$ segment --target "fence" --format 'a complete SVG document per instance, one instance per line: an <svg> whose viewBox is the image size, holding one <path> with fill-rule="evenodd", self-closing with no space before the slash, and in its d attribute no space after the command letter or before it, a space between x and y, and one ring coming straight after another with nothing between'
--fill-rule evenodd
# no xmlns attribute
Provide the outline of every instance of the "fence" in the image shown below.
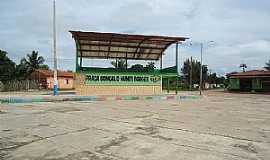
<svg viewBox="0 0 270 160"><path fill-rule="evenodd" d="M2 87L3 85L2 91L22 91L37 90L41 89L40 83L38 81L34 80L10 80L12 81L8 81L4 83L3 83Z"/></svg>

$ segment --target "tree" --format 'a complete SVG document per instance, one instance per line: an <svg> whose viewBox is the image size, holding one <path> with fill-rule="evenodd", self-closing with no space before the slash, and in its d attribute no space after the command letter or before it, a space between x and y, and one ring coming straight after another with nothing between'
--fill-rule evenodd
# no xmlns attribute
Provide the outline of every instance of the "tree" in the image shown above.
<svg viewBox="0 0 270 160"><path fill-rule="evenodd" d="M111 63L115 68L120 69L125 69L127 67L126 60L124 59L118 59L115 61L111 61Z"/></svg>
<svg viewBox="0 0 270 160"><path fill-rule="evenodd" d="M32 51L32 53L31 54L27 54L26 58L22 58L20 64L16 66L16 75L18 79L25 79L29 78L29 77L34 70L39 69L49 69L49 67L47 65L43 64L45 60L43 57L38 55L38 51Z"/></svg>
<svg viewBox="0 0 270 160"><path fill-rule="evenodd" d="M129 70L134 71L144 71L144 66L140 64L135 64L131 66Z"/></svg>
<svg viewBox="0 0 270 160"><path fill-rule="evenodd" d="M32 53L31 54L27 54L27 58L23 58L21 61L21 63L26 64L29 68L32 71L36 69L39 69L44 62L45 61L43 57L38 55L38 52L36 51L32 51Z"/></svg>
<svg viewBox="0 0 270 160"><path fill-rule="evenodd" d="M148 62L146 66L145 65L145 70L150 71L155 71L153 70L157 67L155 67L155 63L153 62Z"/></svg>
<svg viewBox="0 0 270 160"><path fill-rule="evenodd" d="M0 81L4 81L3 82L13 79L15 76L14 77L15 68L15 64L12 60L11 61L7 55L8 53L5 51L0 50Z"/></svg>
<svg viewBox="0 0 270 160"><path fill-rule="evenodd" d="M16 78L16 79L20 80L24 80L28 78L29 77L31 73L27 65L21 61L21 63L17 65L16 66L15 74Z"/></svg>
<svg viewBox="0 0 270 160"><path fill-rule="evenodd" d="M192 74L192 81L191 83L194 84L199 84L200 82L200 70L201 64L200 62L196 60L192 60L192 63L191 60L187 59L184 63L183 68L181 70L183 74L185 79L185 83L189 85L190 85L190 84L191 72ZM207 65L203 65L202 68L202 74L203 84L206 81L207 77L208 68ZM192 67L192 72L191 70Z"/></svg>
<svg viewBox="0 0 270 160"><path fill-rule="evenodd" d="M242 68L243 72L245 72L245 68L247 68L247 65L245 64L240 64L240 66L238 67Z"/></svg>
<svg viewBox="0 0 270 160"><path fill-rule="evenodd" d="M226 77L220 76L220 77L216 75L218 74L215 73L213 73L209 75L208 78L208 83L213 84L224 84L226 79L224 78Z"/></svg>
<svg viewBox="0 0 270 160"><path fill-rule="evenodd" d="M226 82L226 78L223 76L219 76L221 77L217 77L216 85L217 84L225 84Z"/></svg>
<svg viewBox="0 0 270 160"><path fill-rule="evenodd" d="M266 61L266 65L267 66L263 67L269 71L270 71L270 61L269 59L267 63Z"/></svg>
<svg viewBox="0 0 270 160"><path fill-rule="evenodd" d="M43 64L41 65L40 65L39 69L49 70L50 69L48 65L47 64Z"/></svg>
<svg viewBox="0 0 270 160"><path fill-rule="evenodd" d="M211 73L213 74L209 74L208 79L208 83L213 84L217 84L217 77L216 73Z"/></svg>

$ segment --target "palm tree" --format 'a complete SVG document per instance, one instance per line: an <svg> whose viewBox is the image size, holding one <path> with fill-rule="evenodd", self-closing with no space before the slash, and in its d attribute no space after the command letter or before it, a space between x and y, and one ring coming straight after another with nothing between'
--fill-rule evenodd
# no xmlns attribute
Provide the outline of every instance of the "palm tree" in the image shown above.
<svg viewBox="0 0 270 160"><path fill-rule="evenodd" d="M22 64L26 65L30 72L35 71L33 70L38 69L42 67L45 60L43 57L38 55L38 51L32 51L32 53L31 54L27 54L27 57L22 59L21 61L21 65Z"/></svg>
<svg viewBox="0 0 270 160"><path fill-rule="evenodd" d="M266 61L266 65L267 66L263 67L269 71L270 71L270 61L269 59L267 63Z"/></svg>
<svg viewBox="0 0 270 160"><path fill-rule="evenodd" d="M242 68L243 72L245 72L245 68L247 68L247 65L245 64L240 64L240 66L238 67Z"/></svg>
<svg viewBox="0 0 270 160"><path fill-rule="evenodd" d="M146 68L147 71L155 71L153 70L157 67L155 67L155 63L153 62L148 62L145 68Z"/></svg>

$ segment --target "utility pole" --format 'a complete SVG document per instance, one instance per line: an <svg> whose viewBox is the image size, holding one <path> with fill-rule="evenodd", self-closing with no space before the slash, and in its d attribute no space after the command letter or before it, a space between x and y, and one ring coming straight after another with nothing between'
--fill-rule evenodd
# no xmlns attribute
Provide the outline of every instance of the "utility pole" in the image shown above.
<svg viewBox="0 0 270 160"><path fill-rule="evenodd" d="M56 10L56 2L57 1L53 0L53 45L54 61L54 93L53 91L54 96L58 95L58 86L57 71L57 62L56 47L56 12L55 14Z"/></svg>
<svg viewBox="0 0 270 160"><path fill-rule="evenodd" d="M179 81L178 76L179 76L178 69L178 55L179 57L178 52L178 41L176 44L176 70L177 74L176 81L176 88L175 92L177 96L178 92L178 79Z"/></svg>
<svg viewBox="0 0 270 160"><path fill-rule="evenodd" d="M202 56L203 52L203 43L200 44L201 48L201 58L200 62L201 60L200 71L200 88L199 86L200 91L200 95L202 95L202 74L203 64L203 60Z"/></svg>
<svg viewBox="0 0 270 160"><path fill-rule="evenodd" d="M191 91L193 87L193 83L192 85L193 81L192 79L193 73L193 62L192 57L191 55L190 68L191 66L190 71L190 91Z"/></svg>

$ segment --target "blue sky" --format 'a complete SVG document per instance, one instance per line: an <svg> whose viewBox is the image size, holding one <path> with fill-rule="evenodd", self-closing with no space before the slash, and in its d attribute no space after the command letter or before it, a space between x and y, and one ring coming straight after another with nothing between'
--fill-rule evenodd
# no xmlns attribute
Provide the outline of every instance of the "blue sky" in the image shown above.
<svg viewBox="0 0 270 160"><path fill-rule="evenodd" d="M270 58L270 0L205 0L133 0L75 0L57 0L57 27L59 66L62 69L74 69L75 46L72 38L68 31L73 30L112 32L157 35L182 36L190 37L193 42L200 42L215 41L215 44L204 48L204 62L208 65L212 72L217 72L223 74L233 71L240 71L239 64L246 63L249 69L259 69L263 67L265 62ZM29 53L33 50L38 50L46 59L51 66L52 58L52 0L1 0L0 5L0 48L9 52L9 56L14 60L18 62L25 54ZM198 59L200 51L198 45L195 44L191 46L184 45L180 46L180 62L191 56ZM166 55L164 61L164 66L170 66L174 64L174 51L172 47L166 51ZM95 62L88 62L88 64L102 65L104 62Z"/></svg>

